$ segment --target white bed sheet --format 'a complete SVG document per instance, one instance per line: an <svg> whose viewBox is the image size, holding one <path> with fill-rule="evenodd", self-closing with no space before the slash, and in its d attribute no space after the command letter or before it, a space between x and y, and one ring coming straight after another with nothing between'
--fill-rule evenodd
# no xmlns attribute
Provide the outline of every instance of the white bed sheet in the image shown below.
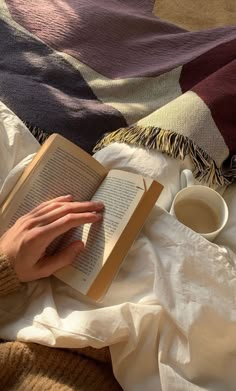
<svg viewBox="0 0 236 391"><path fill-rule="evenodd" d="M190 165L187 161L181 162L169 158L159 153L150 152L124 145L114 144L96 154L96 158L106 166L127 169L153 176L165 185L165 190L128 255L111 287L101 303L96 304L84 299L81 295L54 278L31 283L22 294L12 295L0 300L0 337L35 342L54 347L77 347L92 346L97 348L105 346L110 346L114 372L123 389L128 391L179 390L183 391L216 390L232 391L236 389L235 367L236 363L236 308L235 304L236 290L236 274L235 235L236 231L235 206L235 186L230 187L226 192L229 208L233 210L229 223L217 240L219 245L210 243L178 222L162 208L169 208L172 198L180 186L180 170ZM0 168L0 180L3 199L26 164L38 148L38 145L23 125L4 105L0 105L1 129L0 153L6 161ZM15 158L8 161L10 151L15 151Z"/></svg>
<svg viewBox="0 0 236 391"><path fill-rule="evenodd" d="M218 245L224 246L230 248L236 255L236 180L234 183L227 188L223 195L229 209L229 217L228 222L226 226L223 231L219 234L215 241Z"/></svg>

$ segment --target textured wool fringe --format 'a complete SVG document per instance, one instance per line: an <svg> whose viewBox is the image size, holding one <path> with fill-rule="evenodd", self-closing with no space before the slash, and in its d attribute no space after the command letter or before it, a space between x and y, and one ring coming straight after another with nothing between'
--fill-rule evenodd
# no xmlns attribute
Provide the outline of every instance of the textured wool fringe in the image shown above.
<svg viewBox="0 0 236 391"><path fill-rule="evenodd" d="M236 177L236 167L232 167L224 171L217 167L216 164L212 158L191 140L189 138L174 132L155 127L148 127L144 128L137 125L126 128L121 128L113 132L108 134L98 142L94 149L94 153L113 142L125 143L150 149L157 149L169 155L174 158L179 158L183 160L186 156L189 156L193 164L194 168L193 174L197 180L206 182L210 186L220 185L221 186L230 184Z"/></svg>
<svg viewBox="0 0 236 391"><path fill-rule="evenodd" d="M26 127L27 127L32 134L37 140L40 144L43 144L50 135L50 134L43 130L37 127L32 125L31 123L27 122L25 122Z"/></svg>

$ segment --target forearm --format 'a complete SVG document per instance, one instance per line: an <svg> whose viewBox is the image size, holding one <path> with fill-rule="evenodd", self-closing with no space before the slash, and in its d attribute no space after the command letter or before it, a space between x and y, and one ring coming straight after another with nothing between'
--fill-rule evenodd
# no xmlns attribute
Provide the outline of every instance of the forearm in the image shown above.
<svg viewBox="0 0 236 391"><path fill-rule="evenodd" d="M11 264L5 255L1 254L0 255L0 297L3 296L7 295L14 292L18 290L22 287L22 285L17 276Z"/></svg>

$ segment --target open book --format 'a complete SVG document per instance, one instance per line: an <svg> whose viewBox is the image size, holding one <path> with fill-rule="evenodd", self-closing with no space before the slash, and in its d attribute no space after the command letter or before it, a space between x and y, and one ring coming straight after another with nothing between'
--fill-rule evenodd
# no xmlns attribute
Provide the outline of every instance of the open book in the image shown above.
<svg viewBox="0 0 236 391"><path fill-rule="evenodd" d="M162 190L162 185L152 179L124 171L113 169L108 172L99 162L77 146L58 134L53 134L40 149L0 208L0 235L8 228L13 225L18 218L27 213L40 203L62 195L71 194L75 201L86 201L91 200L104 202L103 221L92 224L86 224L70 231L56 240L53 244L54 250L64 247L72 241L81 239L85 244L85 248L72 264L63 268L54 275L77 290L95 300L99 299L105 293L118 270L120 265Z"/></svg>

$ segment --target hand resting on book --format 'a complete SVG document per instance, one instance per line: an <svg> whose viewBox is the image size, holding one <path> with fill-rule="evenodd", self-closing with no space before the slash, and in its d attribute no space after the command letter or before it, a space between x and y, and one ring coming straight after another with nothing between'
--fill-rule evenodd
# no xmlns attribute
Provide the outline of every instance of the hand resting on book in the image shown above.
<svg viewBox="0 0 236 391"><path fill-rule="evenodd" d="M59 236L65 233L72 228L77 227L86 223L94 223L99 221L103 218L101 212L104 206L102 202L73 202L71 195L56 198L41 204L30 212L18 219L14 225L9 229L5 233L0 239L0 252L4 253L12 264L20 281L25 282L30 281L49 276L61 268L72 263L75 257L83 250L84 246L83 242L79 240L73 242L65 248L51 256L45 256L46 248Z"/></svg>
<svg viewBox="0 0 236 391"><path fill-rule="evenodd" d="M82 224L93 222L96 217L91 213L88 220L81 220L82 216L70 216L74 210L64 211L65 215L58 217L58 212L62 212L63 208L57 207L53 213L55 221L49 223L38 219L25 223L21 226L21 220L15 227L9 237L18 238L18 231L27 224L33 225L34 230L26 236L33 236L26 247L36 238L38 243L42 243L40 248L36 251L37 259L28 261L33 268L33 275L29 274L27 266L24 271L21 266L16 270L24 281L44 277L51 274L96 302L104 296L122 263L162 190L163 186L151 178L125 171L116 169L108 170L96 160L79 147L58 134L52 134L40 149L14 186L8 196L0 206L0 237L20 219L26 215L31 217L38 211L30 212L43 202L54 199L62 194L69 194L73 196L74 203L66 202L66 209L70 208L78 202L90 201L95 202L102 200L104 204L103 220L96 224ZM65 253L59 258L47 258L57 251L61 251L66 248L74 254L72 262L64 260ZM74 247L69 247L71 242L78 242L84 241L85 249L76 257ZM94 210L92 205L92 210L86 208L83 212L99 212L99 208ZM9 254L14 263L15 254ZM75 205L75 213L81 212ZM47 248L47 254L43 253Z"/></svg>

